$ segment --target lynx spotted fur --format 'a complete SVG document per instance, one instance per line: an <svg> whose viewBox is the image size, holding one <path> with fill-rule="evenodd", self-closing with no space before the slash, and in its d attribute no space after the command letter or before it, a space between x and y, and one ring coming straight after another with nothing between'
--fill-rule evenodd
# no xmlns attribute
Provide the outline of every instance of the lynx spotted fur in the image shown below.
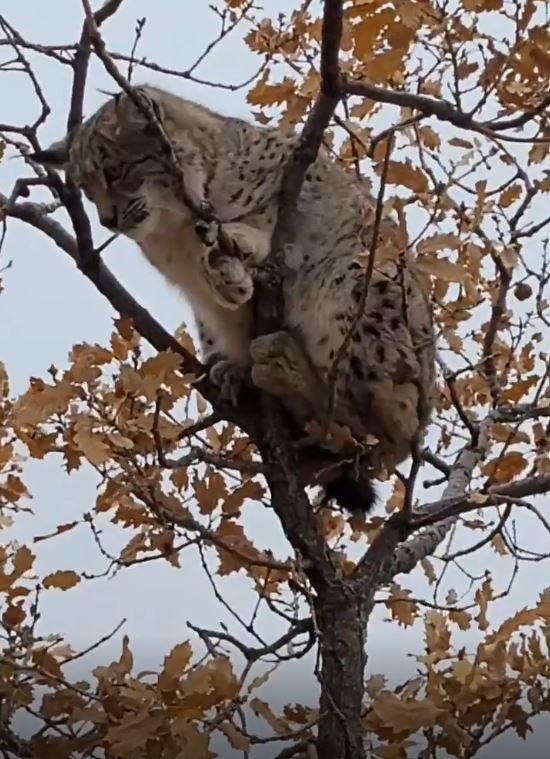
<svg viewBox="0 0 550 759"><path fill-rule="evenodd" d="M70 136L34 157L43 164L65 169L96 207L102 224L135 240L146 257L189 300L197 321L202 351L214 379L228 393L234 372L249 369L255 385L281 398L301 430L310 419L324 424L329 392L327 377L339 349L354 320L365 284L365 269L358 257L369 249L375 202L360 183L322 151L307 173L285 251L283 331L253 339L253 312L254 272L269 253L283 171L297 138L213 112L204 107L150 86L135 89L168 135L182 171L175 174L150 117L125 93L112 98ZM337 370L332 421L348 428L357 441L369 440L371 444L364 468L367 475L349 474L328 488L329 494L349 507L369 509L372 504L371 478L403 461L422 437L432 409L434 381L434 333L428 297L413 264L398 252L393 221L384 218L365 308ZM199 219L182 197L180 181L183 175L184 197L210 203L232 250L207 242Z"/></svg>

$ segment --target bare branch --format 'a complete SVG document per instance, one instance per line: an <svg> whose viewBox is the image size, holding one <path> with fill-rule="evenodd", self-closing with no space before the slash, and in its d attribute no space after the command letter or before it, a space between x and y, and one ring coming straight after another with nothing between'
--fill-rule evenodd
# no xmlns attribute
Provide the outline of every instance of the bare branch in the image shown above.
<svg viewBox="0 0 550 759"><path fill-rule="evenodd" d="M457 516L449 516L396 548L380 575L380 584L387 584L395 575L412 571L423 558L432 554L443 539L456 520ZM491 422L487 420L480 425L476 444L472 444L463 448L452 468L444 494L442 498L452 498L461 497L468 487L473 471L483 457L488 443L488 429ZM428 505L426 509L437 509L440 501L433 505Z"/></svg>
<svg viewBox="0 0 550 759"><path fill-rule="evenodd" d="M198 627L188 622L188 627L198 634L202 640L208 639L227 642L237 648L250 663L255 662L268 655L277 654L278 659L297 659L305 655L314 645L315 639L312 618L298 620L291 626L289 630L271 644L255 648L247 646L238 639L229 633L209 630ZM286 646L298 636L308 633L308 640L300 651L289 655L281 655L277 653L282 647Z"/></svg>
<svg viewBox="0 0 550 759"><path fill-rule="evenodd" d="M497 140L507 140L513 142L546 142L545 139L515 137L501 134L505 130L521 126L545 110L549 103L546 97L536 109L523 115L524 120L512 119L508 121L478 122L468 113L462 112L445 100L438 100L422 95L392 90L367 83L346 78L343 83L343 89L346 94L366 97L377 102L387 103L417 110L428 116L434 116L443 121L448 122L461 129L477 132Z"/></svg>

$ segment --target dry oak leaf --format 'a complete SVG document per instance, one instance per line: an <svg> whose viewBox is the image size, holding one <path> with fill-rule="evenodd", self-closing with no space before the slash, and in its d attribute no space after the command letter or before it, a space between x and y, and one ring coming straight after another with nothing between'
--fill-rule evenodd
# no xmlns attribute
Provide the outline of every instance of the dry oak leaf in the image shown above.
<svg viewBox="0 0 550 759"><path fill-rule="evenodd" d="M250 749L250 740L238 730L236 728L232 723L227 721L225 722L221 722L217 724L217 729L224 734L231 746L238 751L245 752Z"/></svg>
<svg viewBox="0 0 550 759"><path fill-rule="evenodd" d="M392 614L392 619L396 619L399 625L406 627L414 624L417 614L417 604L409 599L412 591L402 588L396 584L391 587L391 593L388 599L386 599L385 604Z"/></svg>
<svg viewBox="0 0 550 759"><path fill-rule="evenodd" d="M257 501L261 500L264 494L264 489L260 483L252 480L248 480L229 494L225 499L222 506L222 510L224 514L234 516L240 514L240 509L246 499Z"/></svg>
<svg viewBox="0 0 550 759"><path fill-rule="evenodd" d="M62 381L54 385L48 385L41 380L33 379L29 388L15 403L13 409L14 425L19 426L34 426L46 421L54 414L63 414L67 409L69 404L75 393L75 388L68 382Z"/></svg>
<svg viewBox="0 0 550 759"><path fill-rule="evenodd" d="M60 570L46 576L42 582L43 587L47 589L52 588L57 588L64 591L69 589L80 583L81 577L75 572L71 570L62 571Z"/></svg>
<svg viewBox="0 0 550 759"><path fill-rule="evenodd" d="M75 443L89 462L96 466L100 466L108 461L112 456L112 451L98 431L93 429L93 421L89 416L82 414L78 414L73 417L75 421L74 427L75 433L73 439Z"/></svg>
<svg viewBox="0 0 550 759"><path fill-rule="evenodd" d="M22 497L32 498L24 483L22 482L20 478L12 474L8 474L3 485L0 485L0 496L10 503L16 504Z"/></svg>
<svg viewBox="0 0 550 759"><path fill-rule="evenodd" d="M497 484L509 482L523 471L528 462L521 453L512 451L489 461L483 466L482 471L483 475L491 478L492 482Z"/></svg>
<svg viewBox="0 0 550 759"><path fill-rule="evenodd" d="M441 233L442 234L436 234L422 240L417 246L417 252L420 254L424 254L434 252L438 252L445 248L453 250L458 250L463 245L461 240L457 235Z"/></svg>
<svg viewBox="0 0 550 759"><path fill-rule="evenodd" d="M217 695L222 699L232 699L238 694L240 687L239 681L234 674L232 662L227 656L218 656L216 660L210 662L211 666L210 671L210 681Z"/></svg>
<svg viewBox="0 0 550 759"><path fill-rule="evenodd" d="M266 73L249 92L247 96L247 100L251 105L268 106L278 105L286 101L294 95L296 87L296 81L286 76L281 83L273 84L267 84L268 71Z"/></svg>
<svg viewBox="0 0 550 759"><path fill-rule="evenodd" d="M93 382L101 377L102 371L99 367L111 362L113 357L112 353L108 350L98 345L91 345L85 343L73 346L70 357L73 364L68 373L68 376L71 381L78 383Z"/></svg>
<svg viewBox="0 0 550 759"><path fill-rule="evenodd" d="M209 732L201 732L195 724L185 719L171 720L170 731L172 735L176 740L179 749L176 754L171 754L176 759L214 759L218 755L213 753L209 750L210 736ZM161 737L161 746L163 738Z"/></svg>
<svg viewBox="0 0 550 759"><path fill-rule="evenodd" d="M41 671L51 674L57 677L62 676L62 671L59 663L46 649L38 649L33 652L32 657L33 662L39 667Z"/></svg>
<svg viewBox="0 0 550 759"><path fill-rule="evenodd" d="M217 573L221 576L238 571L242 568L248 568L250 563L245 560L248 558L252 561L262 556L262 555L249 540L246 536L242 526L230 520L223 520L214 534L219 538L230 548L233 548L237 553L226 550L220 546L215 546L221 562Z"/></svg>
<svg viewBox="0 0 550 759"><path fill-rule="evenodd" d="M454 610L449 613L449 620L453 622L458 626L460 630L469 630L471 623L471 616L468 612L460 610Z"/></svg>
<svg viewBox="0 0 550 759"><path fill-rule="evenodd" d="M373 675L365 681L365 689L368 695L373 700L381 690L382 691L387 681L387 677L381 674Z"/></svg>
<svg viewBox="0 0 550 759"><path fill-rule="evenodd" d="M437 279L447 282L458 283L464 284L465 282L470 280L470 276L462 265L452 262L447 259L426 256L422 255L417 258L416 265L419 270L424 273L432 276Z"/></svg>
<svg viewBox="0 0 550 759"><path fill-rule="evenodd" d="M373 711L384 726L392 728L394 732L415 731L423 727L433 726L440 711L429 699L404 701L394 694L388 691L382 691L375 699L372 705Z"/></svg>
<svg viewBox="0 0 550 759"><path fill-rule="evenodd" d="M392 184L405 186L417 193L422 193L427 191L429 186L427 177L421 169L414 167L410 161L400 162L389 160L386 177L387 181ZM375 168L376 174L382 175L384 168L381 162Z"/></svg>
<svg viewBox="0 0 550 759"><path fill-rule="evenodd" d="M201 514L211 514L216 507L219 500L226 498L227 492L227 488L226 481L220 473L208 467L204 475L199 477L196 473L192 484Z"/></svg>
<svg viewBox="0 0 550 759"><path fill-rule="evenodd" d="M529 390L533 387L540 381L540 377L536 376L533 376L517 382L513 385L502 392L501 397L501 401L518 402L521 398L527 394Z"/></svg>
<svg viewBox="0 0 550 759"><path fill-rule="evenodd" d="M366 57L379 47L378 41L382 31L387 29L388 25L395 21L396 14L395 9L386 8L381 11L374 14L369 13L367 18L353 27L352 32L354 43L354 54L360 60Z"/></svg>
<svg viewBox="0 0 550 759"><path fill-rule="evenodd" d="M520 184L514 184L505 189L501 194L499 199L499 203L501 207L505 208L511 205L515 202L521 197L522 191Z"/></svg>
<svg viewBox="0 0 550 759"><path fill-rule="evenodd" d="M486 637L486 643L489 644L508 641L513 633L517 632L520 627L528 625L531 626L541 616L539 609L532 609L524 608L502 623L500 627L492 634Z"/></svg>
<svg viewBox="0 0 550 759"><path fill-rule="evenodd" d="M493 592L490 579L483 581L482 587L477 589L475 595L475 601L479 606L480 610L478 615L474 618L478 623L479 630L485 630L488 628L489 624L487 617L488 604L493 598Z"/></svg>
<svg viewBox="0 0 550 759"><path fill-rule="evenodd" d="M160 710L152 712L144 710L136 714L132 712L124 714L118 724L109 728L106 737L107 742L117 757L134 757L139 750L155 735L158 729L164 724L165 714Z"/></svg>
<svg viewBox="0 0 550 759"><path fill-rule="evenodd" d="M185 641L175 646L165 658L164 663L164 668L159 677L159 686L161 689L173 687L174 681L179 679L185 672L191 659L193 651L189 642Z"/></svg>
<svg viewBox="0 0 550 759"><path fill-rule="evenodd" d="M447 626L447 620L445 616L436 610L431 610L426 613L425 620L425 631L426 647L428 652L440 654L444 656L447 654L450 648L450 631Z"/></svg>
<svg viewBox="0 0 550 759"><path fill-rule="evenodd" d="M34 556L28 547L24 546L18 548L14 555L12 560L13 568L12 578L15 579L21 577L26 572L32 568L34 560Z"/></svg>
<svg viewBox="0 0 550 759"><path fill-rule="evenodd" d="M256 715L262 716L274 731L278 735L283 735L289 732L290 728L288 722L275 716L267 703L257 698L255 698L250 701L249 705Z"/></svg>
<svg viewBox="0 0 550 759"><path fill-rule="evenodd" d="M7 607L3 613L2 618L3 623L8 627L13 627L18 625L22 623L26 616L26 612L18 605L12 605Z"/></svg>

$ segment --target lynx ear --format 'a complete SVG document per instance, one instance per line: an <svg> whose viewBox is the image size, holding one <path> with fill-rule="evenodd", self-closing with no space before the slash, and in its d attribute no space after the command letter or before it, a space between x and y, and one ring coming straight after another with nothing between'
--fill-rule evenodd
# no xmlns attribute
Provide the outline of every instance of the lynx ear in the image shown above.
<svg viewBox="0 0 550 759"><path fill-rule="evenodd" d="M123 131L128 131L137 135L142 133L148 136L157 135L157 131L151 124L151 119L146 116L129 94L122 92L114 98L117 115L120 126ZM147 106L158 121L162 123L165 117L165 110L159 98L159 94L152 88L146 85L133 86L134 95L140 98L143 104Z"/></svg>
<svg viewBox="0 0 550 759"><path fill-rule="evenodd" d="M62 140L52 143L46 150L37 151L28 155L31 159L49 169L66 170L69 160L69 142L66 136Z"/></svg>

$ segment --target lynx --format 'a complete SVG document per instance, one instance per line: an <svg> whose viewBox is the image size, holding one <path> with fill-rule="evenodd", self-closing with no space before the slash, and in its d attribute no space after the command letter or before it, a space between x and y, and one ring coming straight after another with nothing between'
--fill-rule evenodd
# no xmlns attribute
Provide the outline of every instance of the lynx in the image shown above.
<svg viewBox="0 0 550 759"><path fill-rule="evenodd" d="M370 247L375 203L365 186L322 150L307 172L295 213L288 223L283 276L284 322L281 332L255 338L252 302L255 277L270 251L284 169L299 137L218 114L200 105L154 87L141 86L112 98L71 134L33 157L46 166L65 170L96 206L101 224L134 240L150 263L184 294L194 311L204 359L215 383L230 397L238 377L247 375L255 386L280 398L297 430L305 430L311 421L324 430L329 422L345 429L359 443L365 442L361 465L351 461L326 488L327 496L349 509L370 510L376 498L370 480L394 469L421 440L433 407L435 342L431 311L425 284L395 240L396 225L389 217L382 220L372 276L367 285L364 262ZM222 236L209 239L208 228L196 213L203 203L212 208ZM158 129L160 124L174 151L169 155ZM174 171L174 156L180 172Z"/></svg>

